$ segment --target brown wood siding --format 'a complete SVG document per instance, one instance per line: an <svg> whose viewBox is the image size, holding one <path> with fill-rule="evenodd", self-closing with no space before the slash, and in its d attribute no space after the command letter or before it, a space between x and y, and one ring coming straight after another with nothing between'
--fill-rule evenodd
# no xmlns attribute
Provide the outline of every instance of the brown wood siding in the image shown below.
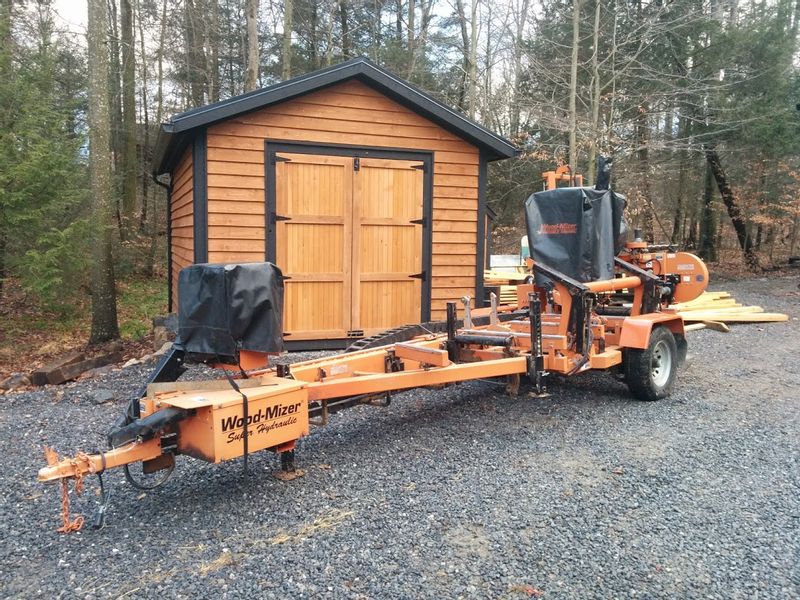
<svg viewBox="0 0 800 600"><path fill-rule="evenodd" d="M188 147L173 172L172 184L171 207L172 247L172 263L170 267L172 271L172 284L173 310L177 310L177 301L178 275L181 269L194 263L193 216L193 171L192 148Z"/></svg>
<svg viewBox="0 0 800 600"><path fill-rule="evenodd" d="M445 318L445 302L475 293L479 153L477 148L360 82L351 81L208 127L208 158L209 262L263 260L265 252L264 224L264 141L305 142L430 151L434 153L432 292L431 319Z"/></svg>

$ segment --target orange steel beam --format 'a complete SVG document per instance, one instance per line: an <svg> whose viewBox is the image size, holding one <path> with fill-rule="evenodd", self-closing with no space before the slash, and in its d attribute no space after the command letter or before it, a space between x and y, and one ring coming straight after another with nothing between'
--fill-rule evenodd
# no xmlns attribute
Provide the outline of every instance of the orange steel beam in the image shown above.
<svg viewBox="0 0 800 600"><path fill-rule="evenodd" d="M98 454L92 455L80 454L71 459L65 459L47 467L40 469L38 473L38 480L43 482L72 477L80 477L92 473L101 473L107 469L121 466L127 464L154 459L161 455L161 443L158 437L142 442L136 442Z"/></svg>
<svg viewBox="0 0 800 600"><path fill-rule="evenodd" d="M309 383L307 387L309 401L321 400L375 393L394 391L450 383L472 379L526 373L528 360L526 355L472 363L452 364L448 366L436 369L373 374L350 378Z"/></svg>

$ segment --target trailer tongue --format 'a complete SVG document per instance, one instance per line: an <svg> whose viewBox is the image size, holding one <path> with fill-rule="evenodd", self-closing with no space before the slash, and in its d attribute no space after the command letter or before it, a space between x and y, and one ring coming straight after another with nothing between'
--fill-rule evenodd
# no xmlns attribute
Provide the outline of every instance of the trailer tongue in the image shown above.
<svg viewBox="0 0 800 600"><path fill-rule="evenodd" d="M574 375L589 369L614 369L622 372L634 397L653 401L669 395L686 350L682 317L662 310L676 294L683 298L703 291L708 275L699 258L630 244L623 260L611 250L605 279L583 281L534 259L531 283L519 287L517 305L469 311L469 298L463 320L459 320L455 301L447 304L447 321L427 327L421 336L419 326L394 332L391 343L320 359L270 367L267 358L283 349L281 332L283 285L279 269L268 263L241 265L195 265L182 271L180 279L180 340L158 366L145 391L131 403L108 437L110 450L58 461L51 452L48 465L39 471L39 481L74 480L123 466L128 481L140 488L145 485L133 475L129 465L141 463L141 473L158 477L151 487L164 483L174 467L177 454L217 463L267 449L281 454L281 478L289 480L300 473L294 466L294 446L313 426L325 426L331 413L360 404L387 405L392 393L414 388L447 385L475 379L505 377L509 393L517 393L522 376L530 381L535 394L544 394L548 374ZM214 364L227 370L224 379L202 382L177 382L187 360ZM593 270L597 249L580 249L583 273ZM539 232L553 232L552 223L540 223ZM557 241L546 248L558 255ZM587 195L582 188L572 188L573 194ZM588 243L603 236L587 235ZM65 531L70 522L65 509ZM608 236L619 231L610 226ZM606 203L615 200L605 193Z"/></svg>

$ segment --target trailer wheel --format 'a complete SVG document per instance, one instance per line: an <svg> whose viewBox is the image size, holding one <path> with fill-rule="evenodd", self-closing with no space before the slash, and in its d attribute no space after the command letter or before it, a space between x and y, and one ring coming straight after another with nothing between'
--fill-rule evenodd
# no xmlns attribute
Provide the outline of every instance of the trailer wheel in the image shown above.
<svg viewBox="0 0 800 600"><path fill-rule="evenodd" d="M652 330L647 349L626 349L625 354L625 377L630 390L637 399L647 401L655 401L666 397L671 393L679 363L678 347L671 331L665 327L659 326Z"/></svg>

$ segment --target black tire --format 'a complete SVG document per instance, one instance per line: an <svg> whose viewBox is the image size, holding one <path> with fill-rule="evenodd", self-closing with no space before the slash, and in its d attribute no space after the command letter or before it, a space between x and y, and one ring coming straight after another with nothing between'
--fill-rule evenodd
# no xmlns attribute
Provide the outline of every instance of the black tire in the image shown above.
<svg viewBox="0 0 800 600"><path fill-rule="evenodd" d="M637 399L645 401L655 401L665 398L671 393L679 364L679 355L676 341L670 330L662 326L658 326L652 330L648 346L646 350L634 349L626 349L625 354L625 376L629 389Z"/></svg>

